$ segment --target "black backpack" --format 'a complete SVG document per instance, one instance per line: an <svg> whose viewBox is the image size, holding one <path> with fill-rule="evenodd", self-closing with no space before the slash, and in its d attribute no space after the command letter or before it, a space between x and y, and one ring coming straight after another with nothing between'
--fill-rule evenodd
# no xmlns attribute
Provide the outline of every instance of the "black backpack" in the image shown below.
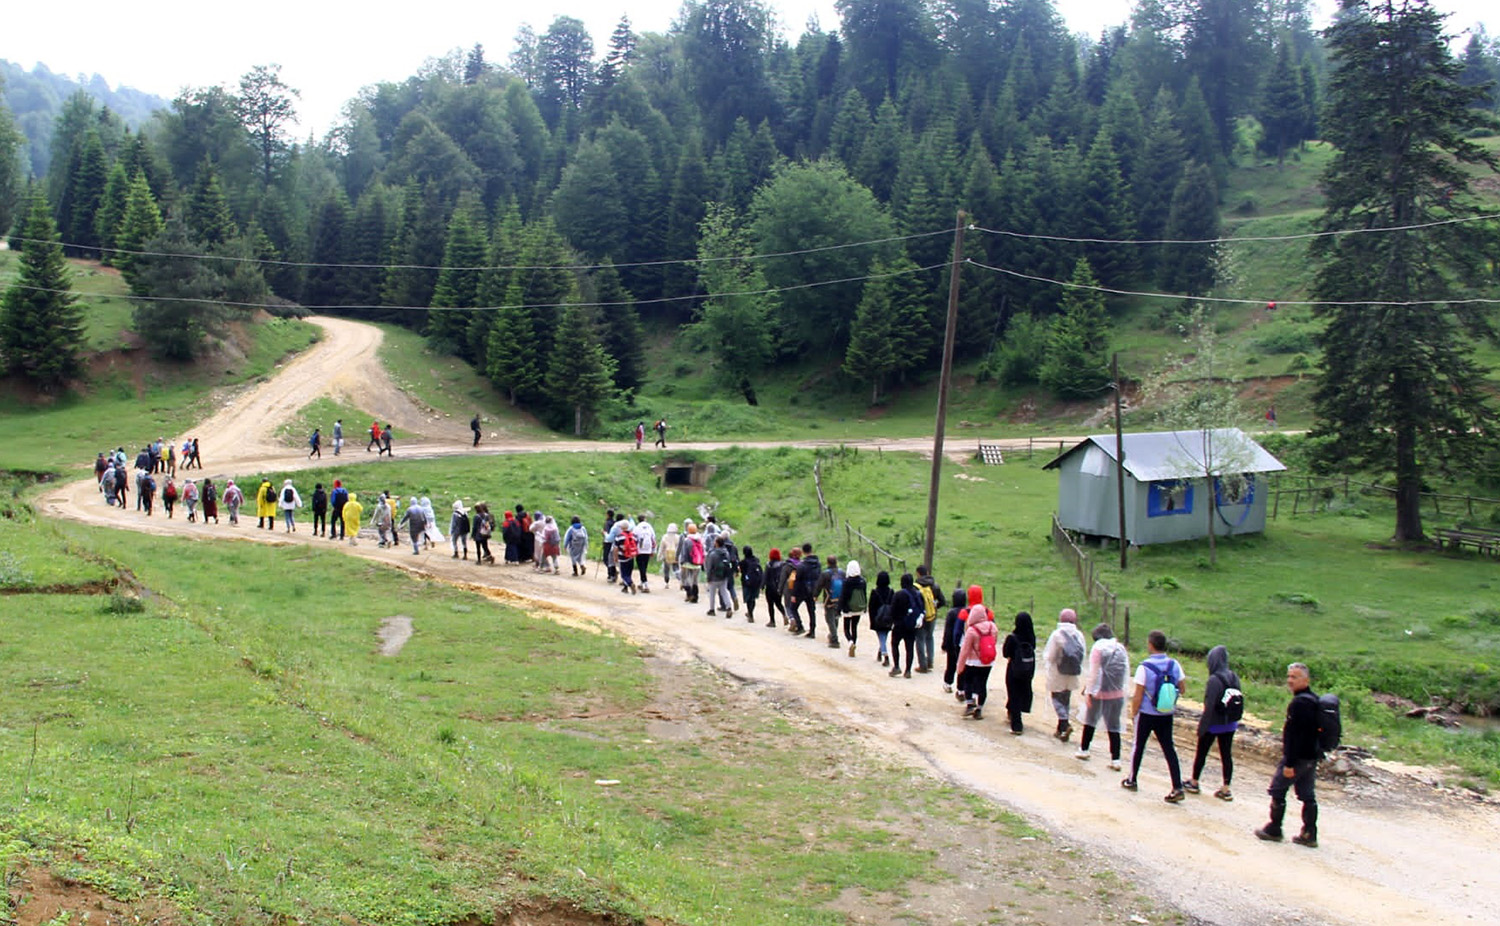
<svg viewBox="0 0 1500 926"><path fill-rule="evenodd" d="M1244 695L1238 684L1238 679L1231 674L1221 674L1220 677L1224 686L1219 706L1226 723L1237 723L1242 720L1244 713Z"/></svg>
<svg viewBox="0 0 1500 926"><path fill-rule="evenodd" d="M761 565L758 560L747 560L742 562L741 573L743 583L747 585L760 586L763 581L763 571Z"/></svg>
<svg viewBox="0 0 1500 926"><path fill-rule="evenodd" d="M282 493L282 503L290 504L293 502L295 495L293 487L286 487Z"/></svg>
<svg viewBox="0 0 1500 926"><path fill-rule="evenodd" d="M1325 693L1317 698L1318 735L1319 751L1325 755L1339 747L1341 740L1341 704L1337 694Z"/></svg>

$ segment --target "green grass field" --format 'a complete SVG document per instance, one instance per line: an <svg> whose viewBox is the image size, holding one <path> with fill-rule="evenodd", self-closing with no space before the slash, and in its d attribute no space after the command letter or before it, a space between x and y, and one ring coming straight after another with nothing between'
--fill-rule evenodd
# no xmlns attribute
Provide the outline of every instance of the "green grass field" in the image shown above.
<svg viewBox="0 0 1500 926"><path fill-rule="evenodd" d="M128 288L117 271L93 261L69 261L72 268L74 289L79 295L78 304L83 308L88 349L94 351L109 351L125 347L129 341L127 337L133 326L133 309L127 298ZM15 251L0 251L0 292L15 279L19 271L19 255Z"/></svg>

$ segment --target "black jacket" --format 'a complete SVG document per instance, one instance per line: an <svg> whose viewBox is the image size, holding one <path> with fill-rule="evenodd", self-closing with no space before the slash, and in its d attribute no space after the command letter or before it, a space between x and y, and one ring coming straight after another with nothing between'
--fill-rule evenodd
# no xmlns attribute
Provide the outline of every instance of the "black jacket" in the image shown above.
<svg viewBox="0 0 1500 926"><path fill-rule="evenodd" d="M815 591L822 571L818 558L813 554L803 559L797 571L797 579L794 588L795 600L802 601L814 600Z"/></svg>
<svg viewBox="0 0 1500 926"><path fill-rule="evenodd" d="M1283 761L1289 766L1301 762L1319 760L1321 752L1319 745L1319 708L1317 696L1310 688L1295 694L1288 704L1283 732Z"/></svg>

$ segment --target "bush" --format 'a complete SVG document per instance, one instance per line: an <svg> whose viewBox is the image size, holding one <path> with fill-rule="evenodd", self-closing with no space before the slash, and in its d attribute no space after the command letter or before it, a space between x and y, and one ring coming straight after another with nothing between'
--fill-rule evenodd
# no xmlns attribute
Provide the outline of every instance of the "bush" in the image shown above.
<svg viewBox="0 0 1500 926"><path fill-rule="evenodd" d="M1035 318L1028 313L1021 313L1012 317L1007 325L1002 343L986 362L995 376L1003 385L1016 386L1037 384L1041 364L1046 352L1050 327L1047 322Z"/></svg>
<svg viewBox="0 0 1500 926"><path fill-rule="evenodd" d="M1305 330L1286 327L1275 327L1268 331L1255 342L1256 349L1267 354L1302 354L1314 351L1316 347L1312 332Z"/></svg>
<svg viewBox="0 0 1500 926"><path fill-rule="evenodd" d="M1289 362L1287 368L1288 372L1297 372L1307 370L1311 368L1311 364L1306 355L1302 353L1297 353Z"/></svg>

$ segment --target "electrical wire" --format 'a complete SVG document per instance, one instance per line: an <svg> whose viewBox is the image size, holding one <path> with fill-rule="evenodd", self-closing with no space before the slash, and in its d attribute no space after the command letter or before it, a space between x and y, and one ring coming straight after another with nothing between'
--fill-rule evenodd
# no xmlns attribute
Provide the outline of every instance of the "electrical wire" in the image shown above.
<svg viewBox="0 0 1500 926"><path fill-rule="evenodd" d="M628 300L601 302L551 303L464 307L398 306L367 304L316 306L300 306L314 312L329 311L370 310L422 312L494 312L511 309L615 308L687 301L763 295L908 275L951 266L951 261L875 274L752 290L656 298L643 300ZM143 296L127 294L118 298L149 302L173 302L216 305L238 308L276 310L288 308L288 303L264 303L229 301L205 298L164 296ZM54 294L78 294L72 290L38 287L17 282L10 285L22 290Z"/></svg>
<svg viewBox="0 0 1500 926"><path fill-rule="evenodd" d="M1500 213L1485 213L1477 215L1409 225L1346 229L1283 235L1249 236L1202 239L1118 239L1079 237L1029 233L1000 229L992 229L970 224L967 229L991 235L1031 240L1041 240L1067 243L1133 245L1215 245L1257 242L1284 242L1360 234L1421 230L1435 227L1500 218Z"/></svg>
<svg viewBox="0 0 1500 926"><path fill-rule="evenodd" d="M64 242L60 242L62 247L85 251L143 257L162 257L302 268L456 271L461 272L510 271L542 271L559 270L580 272L603 269L607 267L622 268L692 265L728 261L754 261L797 256L953 234L952 227L935 231L773 253L699 258L667 259L619 263L567 265L506 265L453 267L407 264L321 263L209 254L187 254L112 248ZM26 243L36 243L42 240L10 235L10 240Z"/></svg>
<svg viewBox="0 0 1500 926"><path fill-rule="evenodd" d="M1073 289L1080 289L1112 295L1194 301L1225 304L1265 305L1274 302L1277 306L1342 307L1416 307L1450 305L1500 305L1500 298L1485 298L1481 297L1429 300L1394 301L1390 300L1331 301L1267 299L1197 296L1189 296L1181 294L1128 290L1063 281L985 264L966 258L964 263L982 269L1016 278Z"/></svg>

